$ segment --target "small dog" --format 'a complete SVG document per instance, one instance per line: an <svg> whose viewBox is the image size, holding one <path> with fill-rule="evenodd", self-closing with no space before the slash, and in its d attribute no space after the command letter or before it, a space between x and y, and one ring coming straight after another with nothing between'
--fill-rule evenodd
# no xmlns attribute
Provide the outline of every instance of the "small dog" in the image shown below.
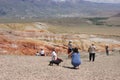
<svg viewBox="0 0 120 80"><path fill-rule="evenodd" d="M59 66L60 63L64 61L63 60L59 58L56 59L58 60L54 60L50 61L49 65L52 66L54 65L52 64L55 64Z"/></svg>

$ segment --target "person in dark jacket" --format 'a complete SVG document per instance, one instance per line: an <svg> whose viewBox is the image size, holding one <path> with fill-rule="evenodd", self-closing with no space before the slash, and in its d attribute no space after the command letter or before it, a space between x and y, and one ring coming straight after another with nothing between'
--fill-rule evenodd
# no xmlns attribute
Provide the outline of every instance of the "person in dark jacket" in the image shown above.
<svg viewBox="0 0 120 80"><path fill-rule="evenodd" d="M106 54L108 57L109 53L109 48L107 44L105 47Z"/></svg>
<svg viewBox="0 0 120 80"><path fill-rule="evenodd" d="M70 40L68 44L68 53L69 55L72 51L73 50L72 45L72 41Z"/></svg>
<svg viewBox="0 0 120 80"><path fill-rule="evenodd" d="M71 56L72 60L71 58L71 64L72 64L74 69L77 68L79 68L79 66L81 63L80 54L78 50L78 48L74 48L72 53Z"/></svg>

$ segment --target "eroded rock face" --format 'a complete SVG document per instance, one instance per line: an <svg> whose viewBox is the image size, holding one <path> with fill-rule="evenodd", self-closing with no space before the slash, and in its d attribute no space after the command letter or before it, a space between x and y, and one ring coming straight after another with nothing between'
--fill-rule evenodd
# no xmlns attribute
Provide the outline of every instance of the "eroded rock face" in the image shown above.
<svg viewBox="0 0 120 80"><path fill-rule="evenodd" d="M11 54L28 55L35 55L35 54L38 50L39 52L41 48L45 50L46 55L50 55L52 51L53 48L55 48L57 53L60 54L67 54L67 45L69 40L72 40L73 47L78 47L80 51L87 51L89 46L93 43L94 43L97 49L97 51L105 51L105 48L106 44L109 45L110 50L116 49L114 48L120 49L120 41L98 37L97 35L78 34L60 34L55 34L48 31L44 28L45 29L39 27L39 29L23 30L0 30L0 54Z"/></svg>
<svg viewBox="0 0 120 80"><path fill-rule="evenodd" d="M35 55L35 54L38 50L39 52L41 48L45 50L46 55L50 55L54 47L55 49L56 47L56 51L59 53L64 52L66 52L65 49L66 51L66 47L60 46L58 44L58 46L45 41L37 40L26 39L16 40L11 40L7 38L4 36L0 36L0 51L1 49L0 54L15 54L24 55L22 54L27 55Z"/></svg>

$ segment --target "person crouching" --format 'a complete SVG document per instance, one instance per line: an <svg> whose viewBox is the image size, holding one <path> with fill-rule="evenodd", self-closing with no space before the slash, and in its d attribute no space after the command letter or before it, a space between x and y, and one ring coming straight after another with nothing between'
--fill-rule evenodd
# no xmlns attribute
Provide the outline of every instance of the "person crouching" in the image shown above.
<svg viewBox="0 0 120 80"><path fill-rule="evenodd" d="M62 61L63 63L63 60L57 57L57 55L55 51L55 49L54 48L52 52L51 56L52 54L52 59L49 63L50 66L53 66L53 64L59 65Z"/></svg>
<svg viewBox="0 0 120 80"><path fill-rule="evenodd" d="M80 54L78 50L78 48L74 48L72 54L71 55L72 59L71 60L71 64L72 64L74 69L79 68L79 66L81 63Z"/></svg>

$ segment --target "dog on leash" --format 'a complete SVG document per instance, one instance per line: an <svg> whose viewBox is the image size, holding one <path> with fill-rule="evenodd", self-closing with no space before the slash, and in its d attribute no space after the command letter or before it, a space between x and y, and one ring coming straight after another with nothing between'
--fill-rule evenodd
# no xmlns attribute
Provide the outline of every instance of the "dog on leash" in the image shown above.
<svg viewBox="0 0 120 80"><path fill-rule="evenodd" d="M52 66L54 65L52 64L55 64L59 66L60 63L64 61L63 60L59 58L56 59L58 60L54 60L50 61L49 65Z"/></svg>

